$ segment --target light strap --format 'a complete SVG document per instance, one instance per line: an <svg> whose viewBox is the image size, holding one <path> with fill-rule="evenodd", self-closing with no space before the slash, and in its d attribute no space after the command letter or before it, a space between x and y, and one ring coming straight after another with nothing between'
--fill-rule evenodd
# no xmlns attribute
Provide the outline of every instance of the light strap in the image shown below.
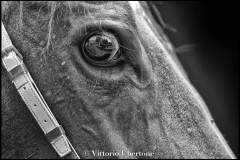
<svg viewBox="0 0 240 160"><path fill-rule="evenodd" d="M18 51L13 45L5 28L1 21L1 29L2 37L1 44L2 44L1 48L2 66L6 69L9 76L12 82L15 86L22 99L44 133L47 139L52 146L61 158L67 155L72 152L76 158L80 158L79 157L66 136L63 129L54 116L41 94L33 80L24 63L21 55Z"/></svg>

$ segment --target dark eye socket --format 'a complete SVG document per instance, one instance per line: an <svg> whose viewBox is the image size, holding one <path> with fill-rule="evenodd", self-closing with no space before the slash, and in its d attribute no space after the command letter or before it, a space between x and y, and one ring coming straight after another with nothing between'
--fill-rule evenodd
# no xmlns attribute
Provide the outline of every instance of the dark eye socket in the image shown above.
<svg viewBox="0 0 240 160"><path fill-rule="evenodd" d="M91 63L91 64L96 66L107 67L116 65L119 61L121 56L121 52L117 38L112 34L108 32L103 31L101 32L96 32L89 34L86 36L85 37L81 47L82 49L83 56L87 62Z"/></svg>

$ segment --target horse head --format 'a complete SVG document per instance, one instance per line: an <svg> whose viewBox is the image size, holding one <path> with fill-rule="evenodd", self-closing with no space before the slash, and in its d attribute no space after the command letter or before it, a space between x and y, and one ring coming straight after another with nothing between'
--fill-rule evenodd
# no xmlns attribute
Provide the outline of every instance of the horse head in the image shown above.
<svg viewBox="0 0 240 160"><path fill-rule="evenodd" d="M78 154L83 158L234 158L233 154L213 120L202 98L191 84L175 54L172 45L149 11L147 3L134 1L126 2L42 2L2 2L2 21L14 45L23 56L24 62L38 87L53 113L65 130L68 137ZM35 158L57 158L56 154L44 137L40 129L8 78L7 72L3 69L1 87L2 99L2 158L25 158L31 155Z"/></svg>

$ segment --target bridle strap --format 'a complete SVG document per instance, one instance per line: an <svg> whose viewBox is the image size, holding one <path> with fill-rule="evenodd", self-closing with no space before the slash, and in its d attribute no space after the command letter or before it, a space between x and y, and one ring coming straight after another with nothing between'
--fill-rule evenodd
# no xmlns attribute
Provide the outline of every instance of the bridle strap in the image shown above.
<svg viewBox="0 0 240 160"><path fill-rule="evenodd" d="M54 116L46 102L38 89L29 72L23 61L23 59L21 55L12 43L8 34L2 22L1 23L1 30L2 36L1 45L2 43L1 50L2 66L5 68L12 82L20 95L22 99L33 116L44 133L47 139L52 146L61 158L65 157L66 155L73 154L75 158L80 159L80 158L70 142L65 134L65 132L61 125L58 122Z"/></svg>

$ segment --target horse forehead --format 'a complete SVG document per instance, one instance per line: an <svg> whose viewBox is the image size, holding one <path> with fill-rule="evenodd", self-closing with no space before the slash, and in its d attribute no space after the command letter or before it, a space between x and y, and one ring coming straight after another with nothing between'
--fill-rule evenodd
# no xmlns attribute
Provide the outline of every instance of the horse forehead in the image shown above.
<svg viewBox="0 0 240 160"><path fill-rule="evenodd" d="M118 9L118 7L125 7L129 5L128 1L70 1L66 2L61 2L64 4L70 7L79 7L79 6L83 7L87 9L90 8L101 9L106 7L107 8L114 8Z"/></svg>
<svg viewBox="0 0 240 160"><path fill-rule="evenodd" d="M42 1L9 2L3 1L1 6L2 20L8 19L12 12L13 14L23 15L28 12L37 13L37 15L42 14L45 16L55 15L55 17L68 18L72 19L80 18L78 19L85 18L91 18L92 20L97 19L111 19L115 21L120 21L136 29L135 24L135 12L133 12L133 8L130 2L126 1L97 1L93 2L87 1L46 1L42 2ZM57 18L57 22L61 19ZM40 12L43 11L45 12Z"/></svg>
<svg viewBox="0 0 240 160"><path fill-rule="evenodd" d="M44 7L46 7L50 8L53 6L57 8L63 6L70 9L72 11L75 9L79 11L83 11L84 10L85 12L94 11L99 11L104 13L101 14L105 14L103 11L111 10L113 11L114 9L117 13L122 14L126 14L131 13L130 10L130 6L128 1L63 1L65 2L57 1L44 1L46 2L38 1L31 1L29 2L24 2L20 3L20 5L22 4L27 6L30 8L38 10ZM8 3L6 4L10 4L12 3ZM51 11L52 10L48 11L51 12ZM58 11L61 12L61 10ZM8 5L3 5L6 6Z"/></svg>
<svg viewBox="0 0 240 160"><path fill-rule="evenodd" d="M135 16L131 15L133 14L131 7L127 1L121 1L123 2L115 1L107 1L103 2L99 1L95 2L89 1L76 1L78 2L72 1L74 2L66 2L65 5L67 4L67 6L74 10L75 9L83 11L81 12L83 16L89 16L92 18L105 18L103 17L109 18L113 17L114 18L117 20L118 19L125 20L125 22L130 23L132 23L133 19L131 18Z"/></svg>
<svg viewBox="0 0 240 160"><path fill-rule="evenodd" d="M79 10L84 9L88 10L89 9L93 9L100 10L109 9L116 10L119 12L123 12L127 13L129 9L129 5L128 1L62 1L64 2L58 1L23 1L17 2L5 1L1 1L1 8L2 14L5 13L12 7L16 8L17 7L21 7L25 6L31 9L34 9L38 11L43 8L46 7L50 8L55 5L57 7L64 6L69 8L70 9L75 9L75 8Z"/></svg>

